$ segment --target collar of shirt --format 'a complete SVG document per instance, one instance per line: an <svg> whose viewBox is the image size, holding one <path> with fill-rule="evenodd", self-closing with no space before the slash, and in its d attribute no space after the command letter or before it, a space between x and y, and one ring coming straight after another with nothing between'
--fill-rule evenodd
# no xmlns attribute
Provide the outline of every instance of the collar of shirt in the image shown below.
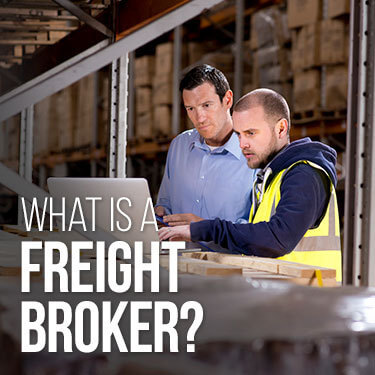
<svg viewBox="0 0 375 375"><path fill-rule="evenodd" d="M239 146L238 136L234 133L232 133L232 134L228 141L223 145L211 152L214 153L218 153L229 152L233 155L238 159L240 159L242 152ZM203 137L195 130L190 144L190 151L195 147L201 148L202 149L208 152L210 152L209 148L205 142Z"/></svg>

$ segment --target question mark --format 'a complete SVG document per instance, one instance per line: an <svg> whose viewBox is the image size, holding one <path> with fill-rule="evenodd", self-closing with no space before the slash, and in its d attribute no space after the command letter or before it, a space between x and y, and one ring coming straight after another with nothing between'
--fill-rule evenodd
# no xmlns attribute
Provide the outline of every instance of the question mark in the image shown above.
<svg viewBox="0 0 375 375"><path fill-rule="evenodd" d="M180 312L180 319L188 319L188 314L190 310L194 310L195 314L194 315L194 320L189 329L187 333L187 342L194 342L196 332L200 326L203 320L203 309L200 303L193 301L186 301L182 306ZM195 352L195 343L187 343L187 352Z"/></svg>

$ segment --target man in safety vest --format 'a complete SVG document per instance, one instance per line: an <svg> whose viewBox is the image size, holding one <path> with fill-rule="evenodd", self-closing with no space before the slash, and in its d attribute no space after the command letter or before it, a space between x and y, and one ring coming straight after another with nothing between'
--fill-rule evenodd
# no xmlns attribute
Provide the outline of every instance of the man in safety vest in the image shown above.
<svg viewBox="0 0 375 375"><path fill-rule="evenodd" d="M265 257L279 258L294 262L336 269L337 280L341 280L341 253L338 212L335 190L337 179L335 168L336 152L328 146L305 138L290 143L289 137L290 125L290 112L287 102L280 94L268 89L257 89L243 96L235 105L233 111L234 130L238 135L242 151L246 158L249 167L261 169L254 184L251 210L248 224L237 224L219 219L202 221L172 228L164 228L159 231L160 240L179 239L197 241L213 241L235 253Z"/></svg>

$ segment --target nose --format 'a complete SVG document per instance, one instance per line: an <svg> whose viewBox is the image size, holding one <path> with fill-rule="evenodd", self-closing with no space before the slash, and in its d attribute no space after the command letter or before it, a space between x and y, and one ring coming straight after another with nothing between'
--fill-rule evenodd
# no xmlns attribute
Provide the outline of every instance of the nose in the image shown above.
<svg viewBox="0 0 375 375"><path fill-rule="evenodd" d="M198 122L199 123L203 123L206 119L205 113L203 109L198 108L196 112L196 118Z"/></svg>
<svg viewBox="0 0 375 375"><path fill-rule="evenodd" d="M250 147L248 140L244 137L239 137L240 148L242 149L246 149Z"/></svg>

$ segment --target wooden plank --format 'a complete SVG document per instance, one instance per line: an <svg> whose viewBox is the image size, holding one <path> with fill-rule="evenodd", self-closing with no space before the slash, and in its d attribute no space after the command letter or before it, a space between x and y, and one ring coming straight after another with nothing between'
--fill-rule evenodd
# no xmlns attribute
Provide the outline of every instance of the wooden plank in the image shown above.
<svg viewBox="0 0 375 375"><path fill-rule="evenodd" d="M208 261L204 261L197 259L186 258L179 261L179 271L183 271L186 266L186 272L189 273L202 275L207 276L211 276L215 275L219 276L242 275L242 268L235 266L231 266Z"/></svg>
<svg viewBox="0 0 375 375"><path fill-rule="evenodd" d="M302 278L313 278L315 275L315 270L321 270L322 278L334 278L337 272L333 269L329 269L321 267L307 265L270 258L264 258L252 256L235 255L209 252L198 252L196 253L187 253L183 254L184 257L205 260L216 262L222 264L234 265L278 274Z"/></svg>
<svg viewBox="0 0 375 375"><path fill-rule="evenodd" d="M9 39L5 40L0 40L0 45L51 45L55 43L55 41L43 40L22 39L21 39Z"/></svg>
<svg viewBox="0 0 375 375"><path fill-rule="evenodd" d="M199 252L195 253L186 253L182 255L185 257L206 260L222 264L238 266L240 267L253 268L261 271L265 271L269 272L278 273L278 268L277 263L270 259L266 258L262 258L251 256L236 255L219 253L211 252Z"/></svg>
<svg viewBox="0 0 375 375"><path fill-rule="evenodd" d="M315 277L315 271L320 269L323 279L330 278L336 278L336 270L316 266L312 266L301 264L290 262L286 262L279 264L278 273L292 276L300 278L311 278Z"/></svg>

